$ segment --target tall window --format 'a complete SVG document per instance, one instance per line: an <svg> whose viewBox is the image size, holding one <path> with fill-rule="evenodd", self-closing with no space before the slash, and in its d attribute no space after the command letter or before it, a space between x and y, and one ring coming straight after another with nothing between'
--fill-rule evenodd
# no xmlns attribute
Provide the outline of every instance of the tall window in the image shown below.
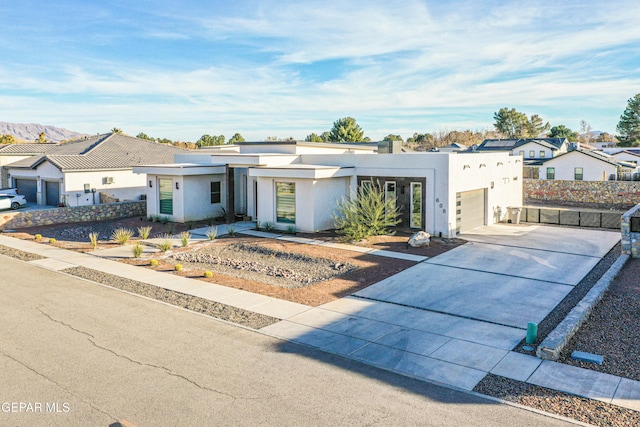
<svg viewBox="0 0 640 427"><path fill-rule="evenodd" d="M215 182L210 182L210 200L211 204L220 203L221 203L221 182L219 181L213 181Z"/></svg>
<svg viewBox="0 0 640 427"><path fill-rule="evenodd" d="M547 170L547 179L550 180L554 180L555 178L555 168L553 167L547 167L546 172Z"/></svg>
<svg viewBox="0 0 640 427"><path fill-rule="evenodd" d="M162 214L173 215L173 183L172 179L167 179L159 178L159 213Z"/></svg>
<svg viewBox="0 0 640 427"><path fill-rule="evenodd" d="M574 179L577 180L583 180L583 168L581 167L576 167L574 170Z"/></svg>
<svg viewBox="0 0 640 427"><path fill-rule="evenodd" d="M411 205L410 226L413 228L422 228L422 183L416 182L411 182Z"/></svg>
<svg viewBox="0 0 640 427"><path fill-rule="evenodd" d="M391 211L395 211L396 205L396 183L393 181L386 181L385 184L385 213L389 213Z"/></svg>
<svg viewBox="0 0 640 427"><path fill-rule="evenodd" d="M295 205L295 183L276 182L276 222L295 224L295 216L296 212Z"/></svg>
<svg viewBox="0 0 640 427"><path fill-rule="evenodd" d="M530 150L529 153L529 158L535 158L535 152L534 150Z"/></svg>

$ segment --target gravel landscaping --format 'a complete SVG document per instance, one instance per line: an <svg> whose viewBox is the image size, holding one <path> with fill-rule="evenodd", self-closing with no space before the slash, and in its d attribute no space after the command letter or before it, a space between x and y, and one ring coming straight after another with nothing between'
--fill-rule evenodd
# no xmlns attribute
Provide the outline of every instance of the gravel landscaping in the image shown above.
<svg viewBox="0 0 640 427"><path fill-rule="evenodd" d="M565 393L489 374L473 389L477 392L547 412L566 417L597 426L614 426L635 427L640 425L640 412L620 407L595 400L583 398Z"/></svg>
<svg viewBox="0 0 640 427"><path fill-rule="evenodd" d="M161 301L193 311L255 329L259 329L279 321L280 319L219 303L169 290L129 279L83 267L74 267L63 270L63 272L108 286Z"/></svg>
<svg viewBox="0 0 640 427"><path fill-rule="evenodd" d="M31 261L38 260L46 258L45 257L35 254L28 252L23 251L2 245L0 245L0 254L18 259L25 261Z"/></svg>

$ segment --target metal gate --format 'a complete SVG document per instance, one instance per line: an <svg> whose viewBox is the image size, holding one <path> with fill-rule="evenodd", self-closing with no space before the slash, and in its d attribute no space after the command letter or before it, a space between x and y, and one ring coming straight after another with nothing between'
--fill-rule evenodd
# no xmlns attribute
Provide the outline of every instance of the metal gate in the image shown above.
<svg viewBox="0 0 640 427"><path fill-rule="evenodd" d="M461 233L485 225L485 190L482 189L456 193L456 232Z"/></svg>

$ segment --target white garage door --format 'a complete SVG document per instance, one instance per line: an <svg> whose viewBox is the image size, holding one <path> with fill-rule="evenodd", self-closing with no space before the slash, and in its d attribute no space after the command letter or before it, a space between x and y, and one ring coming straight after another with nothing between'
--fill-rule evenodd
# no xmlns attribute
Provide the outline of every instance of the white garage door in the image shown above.
<svg viewBox="0 0 640 427"><path fill-rule="evenodd" d="M456 232L461 233L485 225L485 190L481 189L464 192L456 193Z"/></svg>

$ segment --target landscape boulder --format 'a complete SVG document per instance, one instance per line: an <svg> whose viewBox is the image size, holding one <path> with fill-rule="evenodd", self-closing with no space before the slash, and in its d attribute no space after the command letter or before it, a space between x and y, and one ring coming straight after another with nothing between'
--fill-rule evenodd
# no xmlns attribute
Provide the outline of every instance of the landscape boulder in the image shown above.
<svg viewBox="0 0 640 427"><path fill-rule="evenodd" d="M422 247L430 245L430 234L424 231L420 231L415 233L410 237L408 241L408 245L412 247Z"/></svg>

